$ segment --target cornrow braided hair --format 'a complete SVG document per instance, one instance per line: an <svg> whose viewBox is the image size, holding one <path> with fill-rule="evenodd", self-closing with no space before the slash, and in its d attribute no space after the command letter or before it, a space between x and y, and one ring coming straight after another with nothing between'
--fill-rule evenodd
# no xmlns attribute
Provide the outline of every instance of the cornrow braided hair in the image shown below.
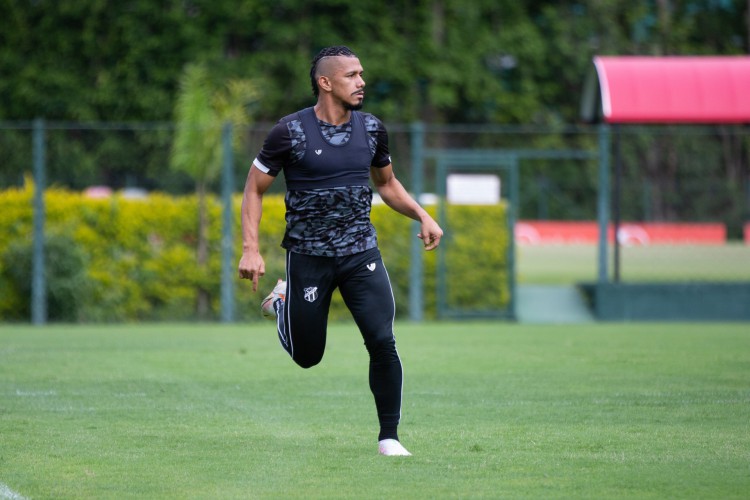
<svg viewBox="0 0 750 500"><path fill-rule="evenodd" d="M357 57L355 53L345 46L333 46L331 47L327 47L323 49L316 55L311 64L310 74L312 90L315 97L318 97L319 93L319 88L318 88L316 75L318 62L322 59L328 57L340 56L353 57Z"/></svg>

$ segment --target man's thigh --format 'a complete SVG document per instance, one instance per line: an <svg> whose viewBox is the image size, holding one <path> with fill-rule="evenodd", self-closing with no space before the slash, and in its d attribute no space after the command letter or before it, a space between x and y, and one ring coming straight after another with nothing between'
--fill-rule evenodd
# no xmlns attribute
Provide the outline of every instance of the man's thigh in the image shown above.
<svg viewBox="0 0 750 500"><path fill-rule="evenodd" d="M309 256L288 251L287 256L287 296L285 302L285 330L292 344L292 355L295 359L302 355L318 358L322 356L325 347L328 316L332 294L335 287L335 264L332 258Z"/></svg>
<svg viewBox="0 0 750 500"><path fill-rule="evenodd" d="M364 252L348 262L349 271L340 283L340 290L343 298L363 334L366 343L379 340L389 340L392 336L392 325L395 314L395 307L392 289L388 274L377 248L372 251Z"/></svg>

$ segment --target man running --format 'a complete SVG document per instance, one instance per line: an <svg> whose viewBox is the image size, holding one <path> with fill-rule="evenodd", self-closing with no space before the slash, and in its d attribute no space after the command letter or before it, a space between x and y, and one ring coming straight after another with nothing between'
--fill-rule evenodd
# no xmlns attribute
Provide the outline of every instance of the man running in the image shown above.
<svg viewBox="0 0 750 500"><path fill-rule="evenodd" d="M310 72L312 90L318 101L315 105L282 118L272 129L249 171L244 191L242 209L243 252L239 265L239 277L252 280L253 291L257 291L259 278L265 274L265 265L259 249L258 234L264 194L281 170L286 180L286 230L282 245L286 250L286 280L280 280L261 306L265 316L275 317L280 343L298 365L306 369L319 363L324 354L329 307L333 291L338 288L362 335L370 358L369 382L375 401L380 427L378 449L382 455L406 456L411 455L399 441L397 430L400 419L403 375L393 330L395 307L390 280L378 249L376 232L370 220L372 193L370 181L388 207L421 223L419 235L427 251L437 247L443 234L441 228L407 192L394 175L388 148L388 134L380 120L371 114L359 112L363 105L365 84L362 65L356 55L346 46L324 48L313 60Z"/></svg>

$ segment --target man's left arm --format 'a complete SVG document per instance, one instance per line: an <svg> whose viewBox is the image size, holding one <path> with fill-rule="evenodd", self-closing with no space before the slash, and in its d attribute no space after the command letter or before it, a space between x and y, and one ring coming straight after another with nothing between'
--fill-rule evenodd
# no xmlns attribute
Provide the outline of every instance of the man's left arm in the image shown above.
<svg viewBox="0 0 750 500"><path fill-rule="evenodd" d="M381 168L371 167L371 178L378 193L386 204L395 211L419 222L421 226L418 236L423 242L425 250L432 250L438 246L443 235L443 231L435 221L411 196L396 177L391 164Z"/></svg>

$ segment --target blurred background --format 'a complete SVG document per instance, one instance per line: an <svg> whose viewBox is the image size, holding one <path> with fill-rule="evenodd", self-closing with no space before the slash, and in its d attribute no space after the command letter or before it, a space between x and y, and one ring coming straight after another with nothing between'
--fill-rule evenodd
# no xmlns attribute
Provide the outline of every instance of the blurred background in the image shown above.
<svg viewBox="0 0 750 500"><path fill-rule="evenodd" d="M69 297L45 312L52 320L95 321L142 319L218 319L223 316L219 285L223 239L220 195L229 188L237 202L249 166L271 126L281 117L314 103L309 80L310 59L324 46L348 45L363 63L367 85L366 111L377 115L387 126L397 175L410 191L438 192L435 159L425 158L424 171L414 172L416 133L422 147L437 149L591 150L591 158L542 158L522 164L516 220L536 221L595 221L597 214L599 124L582 122L580 109L586 80L592 75L594 55L747 55L750 50L750 0L652 1L606 0L568 1L444 0L359 2L292 0L177 0L173 1L7 0L0 3L0 185L0 240L0 321L27 321L32 310L32 195L36 165L43 169L47 201L47 253L56 247L73 269L71 281L58 283L65 270L47 271L49 303ZM621 218L633 222L720 223L726 230L720 245L731 252L716 254L699 247L667 280L750 280L745 240L750 212L750 132L747 124L719 126L622 126ZM88 216L99 237L118 238L107 234L100 209L68 205L77 217L65 218L65 201L50 203L51 194L104 201L110 215L130 201L156 196L173 197L158 215L188 215L171 224L184 249L176 249L159 265L185 274L185 281L160 282L167 290L139 291L148 277L124 278L125 274L166 274L169 269L144 270L145 255L109 249L101 256L86 247L82 226ZM596 257L592 246L556 248L551 253L518 246L519 281L563 283L596 279ZM651 276L676 258L651 252L632 276ZM231 319L257 318L243 310L252 299L238 283ZM162 251L165 243L151 233L131 227L130 234L148 241L149 252ZM240 247L238 221L234 222L233 261ZM80 306L80 300L105 304L96 310ZM193 276L183 270L193 265L205 271ZM283 181L274 184L271 193L283 193ZM408 273L399 287L408 295Z"/></svg>

